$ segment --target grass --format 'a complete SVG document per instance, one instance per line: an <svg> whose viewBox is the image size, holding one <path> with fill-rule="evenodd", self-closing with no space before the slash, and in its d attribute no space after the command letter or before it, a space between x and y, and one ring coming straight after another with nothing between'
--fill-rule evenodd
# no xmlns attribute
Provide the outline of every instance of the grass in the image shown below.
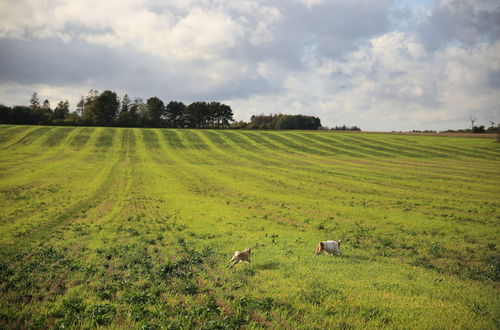
<svg viewBox="0 0 500 330"><path fill-rule="evenodd" d="M180 328L218 329L223 328L469 328L492 329L500 327L500 241L500 146L494 139L331 132L176 130L117 128L46 127L2 125L0 135L0 328ZM313 256L316 243L328 239L343 240L341 256ZM235 250L253 247L252 263L226 267Z"/></svg>

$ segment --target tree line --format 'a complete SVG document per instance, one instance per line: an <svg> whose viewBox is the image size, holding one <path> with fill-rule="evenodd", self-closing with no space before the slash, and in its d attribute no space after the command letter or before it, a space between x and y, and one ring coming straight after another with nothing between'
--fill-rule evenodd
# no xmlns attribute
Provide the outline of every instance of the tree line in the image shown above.
<svg viewBox="0 0 500 330"><path fill-rule="evenodd" d="M273 114L269 115L260 114L262 115L252 115L249 123L242 121L232 124L233 128L252 129L291 129L312 130L316 130L322 128L320 118L311 116L301 115Z"/></svg>
<svg viewBox="0 0 500 330"><path fill-rule="evenodd" d="M167 105L158 97L151 97L145 102L140 98L130 99L127 93L120 99L114 91L106 90L101 93L92 89L86 96L81 98L76 107L76 111L70 112L69 101L60 101L53 110L48 100L41 103L37 92L33 93L29 106L18 106L10 107L0 104L0 123L17 124L71 125L94 126L150 127L191 128L222 128L229 127L230 123L234 121L232 109L228 105L217 102L196 101L188 105L178 101L170 101Z"/></svg>
<svg viewBox="0 0 500 330"><path fill-rule="evenodd" d="M100 93L96 90L90 90L86 97L82 96L76 107L76 111L71 112L68 100L60 101L53 110L48 100L41 102L37 92L32 93L29 106L16 106L10 107L0 104L0 123L11 124L87 126L153 127L174 128L223 128L246 129L298 129L309 130L324 129L319 118L314 116L277 114L252 116L250 122L234 122L232 109L228 105L218 102L210 102L198 101L187 105L178 101L171 101L166 105L158 96L151 97L145 102L140 98L131 99L126 93L121 99L114 91L106 90Z"/></svg>

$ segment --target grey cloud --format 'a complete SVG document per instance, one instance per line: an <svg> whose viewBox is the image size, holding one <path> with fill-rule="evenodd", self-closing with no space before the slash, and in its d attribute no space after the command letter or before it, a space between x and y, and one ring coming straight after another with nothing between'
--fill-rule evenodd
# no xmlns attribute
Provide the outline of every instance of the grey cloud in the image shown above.
<svg viewBox="0 0 500 330"><path fill-rule="evenodd" d="M76 40L67 44L58 39L31 40L27 41L15 39L0 39L0 75L3 81L9 81L21 84L35 84L39 83L52 84L76 83L91 79L103 79L111 75L115 76L119 75L124 66L120 58L115 51L105 47L96 45L90 45L82 41Z"/></svg>
<svg viewBox="0 0 500 330"><path fill-rule="evenodd" d="M373 118L400 113L403 121L413 113L444 109L443 118L456 118L449 112L462 105L462 113L476 107L471 100L465 109L467 98L460 92L466 101L454 102L456 91L470 91L483 96L500 87L500 75L497 71L486 73L490 66L479 68L481 77L473 81L484 81L484 86L471 86L444 76L443 67L447 65L447 46L475 48L475 58L471 61L463 54L450 71L476 69L483 56L478 45L484 43L489 49L488 61L495 60L493 44L500 39L500 7L474 6L474 2L464 0L452 2L457 5L432 8L426 19L415 11L402 7L399 0L343 1L330 1L308 7L296 1L271 0L247 3L254 11L238 7L241 3L227 3L223 0L190 1L190 7L177 6L174 2L149 1L149 13L160 14L153 25L147 26L148 18L141 20L147 29L119 29L129 20L134 25L134 16L127 11L119 24L103 24L104 28L85 25L86 19L78 23L69 22L49 27L51 38L44 38L28 28L23 39L0 38L0 85L34 86L39 85L82 87L82 95L89 86L98 90L109 89L135 97L159 96L166 101L173 99L188 102L199 100L232 100L242 108L233 108L239 118L253 111L316 111L323 104L321 116L325 118L325 124L339 112L349 124L375 125ZM176 31L160 31L186 17L194 6L205 9L208 14L215 12L230 16L237 33L231 34L231 43L217 45L225 39L218 35L205 47L202 39L199 44L189 42L204 32L197 29L186 29L173 43L162 34ZM253 33L265 19L257 10L264 7L281 12L281 19L271 20L264 32L274 37L259 43L252 39ZM190 50L191 45L213 53L205 59L194 56L185 58L170 50L172 45ZM98 37L107 33L112 43L119 37L127 36L130 31L139 32L123 42L115 42L113 46L93 44L109 39L81 39L87 35ZM492 98L487 95L476 108L491 111ZM382 36L377 50L371 42ZM69 38L64 41L55 37L59 33ZM154 52L156 41L162 52ZM399 39L394 35L404 31ZM300 103L303 107L290 108ZM418 114L413 117L420 121Z"/></svg>
<svg viewBox="0 0 500 330"><path fill-rule="evenodd" d="M432 13L418 28L421 39L428 50L435 50L444 47L454 42L460 42L467 46L471 46L480 43L486 42L490 43L500 39L500 5L495 8L485 9L474 6L469 2L461 0L456 0L447 5L438 7Z"/></svg>

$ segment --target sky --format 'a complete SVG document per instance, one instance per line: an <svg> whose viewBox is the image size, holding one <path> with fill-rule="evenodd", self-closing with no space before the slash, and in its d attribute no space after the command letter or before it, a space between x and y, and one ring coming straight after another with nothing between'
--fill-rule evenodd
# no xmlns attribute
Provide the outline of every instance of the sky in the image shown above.
<svg viewBox="0 0 500 330"><path fill-rule="evenodd" d="M0 104L11 105L28 104L32 93L37 91L42 101L48 99L54 107L58 101L68 99L73 109L79 99L91 89L102 91L109 89L122 96L147 98L158 95L166 104L173 99L188 104L194 101L221 101L231 106L235 119L248 121L251 115L277 113L313 115L319 117L325 126L355 125L366 131L446 130L470 127L470 116L476 119L476 125L490 126L490 121L500 123L500 1L492 0L168 0L0 0Z"/></svg>

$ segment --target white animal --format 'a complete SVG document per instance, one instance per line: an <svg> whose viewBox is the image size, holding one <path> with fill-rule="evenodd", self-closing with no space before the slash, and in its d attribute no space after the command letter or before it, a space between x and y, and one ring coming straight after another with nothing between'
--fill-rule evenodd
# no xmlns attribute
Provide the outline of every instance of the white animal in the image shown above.
<svg viewBox="0 0 500 330"><path fill-rule="evenodd" d="M250 262L251 250L250 248L247 248L243 251L235 251L234 255L233 256L229 262L231 265L230 267L234 266L234 265L243 261L248 262Z"/></svg>
<svg viewBox="0 0 500 330"><path fill-rule="evenodd" d="M332 254L337 253L335 254L340 254L340 246L341 242L340 240L338 241L330 240L328 241L323 241L319 242L316 248L316 255L318 255L322 252L329 253L327 254Z"/></svg>

